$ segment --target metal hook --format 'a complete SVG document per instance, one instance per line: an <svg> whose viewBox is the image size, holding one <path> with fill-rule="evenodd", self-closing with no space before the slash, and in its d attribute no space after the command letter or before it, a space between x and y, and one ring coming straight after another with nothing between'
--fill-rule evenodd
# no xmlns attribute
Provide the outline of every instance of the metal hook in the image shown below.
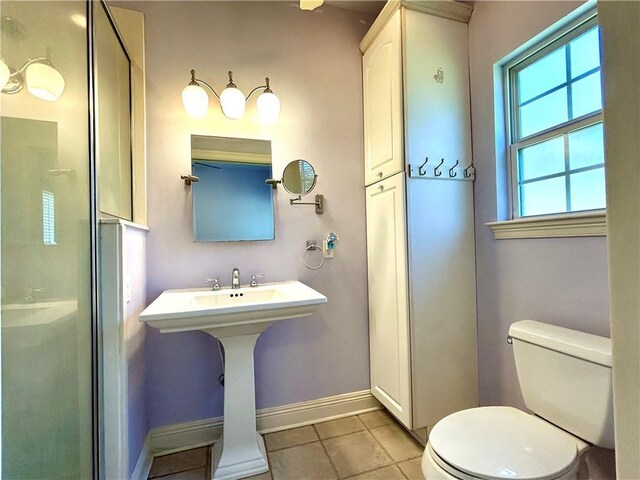
<svg viewBox="0 0 640 480"><path fill-rule="evenodd" d="M442 158L440 163L434 168L434 176L437 177L441 176L443 174L441 173L443 172L439 171L440 167L444 164L444 158Z"/></svg>
<svg viewBox="0 0 640 480"><path fill-rule="evenodd" d="M472 175L472 173L469 173L469 170L473 170L473 174L475 174L475 169L473 161L472 161L470 165L466 168L464 170L463 175L464 173L464 178L470 178Z"/></svg>
<svg viewBox="0 0 640 480"><path fill-rule="evenodd" d="M419 167L418 171L420 176L422 176L426 175L427 171L422 168L425 167L427 165L429 158L428 160L428 156L427 156L424 163Z"/></svg>
<svg viewBox="0 0 640 480"><path fill-rule="evenodd" d="M459 160L456 160L456 162L449 170L449 174L450 178L453 178L457 176L457 172L454 172L454 170L459 163Z"/></svg>

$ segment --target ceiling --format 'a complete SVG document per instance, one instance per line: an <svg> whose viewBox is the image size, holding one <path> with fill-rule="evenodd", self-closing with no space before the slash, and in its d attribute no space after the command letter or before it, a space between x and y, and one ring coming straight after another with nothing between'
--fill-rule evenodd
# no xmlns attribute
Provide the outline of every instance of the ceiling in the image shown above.
<svg viewBox="0 0 640 480"><path fill-rule="evenodd" d="M387 1L369 0L325 0L324 4L331 6L366 14L370 15L377 16L384 6Z"/></svg>

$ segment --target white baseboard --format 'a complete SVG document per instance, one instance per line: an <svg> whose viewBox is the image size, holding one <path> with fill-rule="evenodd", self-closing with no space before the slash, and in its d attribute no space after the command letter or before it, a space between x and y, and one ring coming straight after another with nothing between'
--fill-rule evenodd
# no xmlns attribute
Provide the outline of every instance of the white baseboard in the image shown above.
<svg viewBox="0 0 640 480"><path fill-rule="evenodd" d="M269 433L381 409L381 404L374 398L369 390L365 390L303 402L258 410L256 415L257 419L257 428L260 433ZM220 436L222 432L222 416L208 419L161 427L153 429L149 432L145 445L149 446L150 452L154 457L214 443ZM141 462L140 458L135 470Z"/></svg>
<svg viewBox="0 0 640 480"><path fill-rule="evenodd" d="M151 441L149 436L147 436L143 445L131 477L131 480L147 480L150 472L154 456L152 452L151 445Z"/></svg>

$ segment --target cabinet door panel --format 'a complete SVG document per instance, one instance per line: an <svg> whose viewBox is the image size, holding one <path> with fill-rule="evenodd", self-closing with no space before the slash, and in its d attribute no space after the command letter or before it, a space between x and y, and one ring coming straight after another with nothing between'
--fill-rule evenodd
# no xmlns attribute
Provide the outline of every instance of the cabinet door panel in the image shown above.
<svg viewBox="0 0 640 480"><path fill-rule="evenodd" d="M363 56L364 121L365 153L365 184L369 185L374 182L390 176L403 170L402 139L402 75L400 29L400 10L391 19Z"/></svg>
<svg viewBox="0 0 640 480"><path fill-rule="evenodd" d="M373 395L407 427L411 428L410 379L407 274L407 261L404 174L401 173L366 188L366 195L368 275L371 372L371 387Z"/></svg>

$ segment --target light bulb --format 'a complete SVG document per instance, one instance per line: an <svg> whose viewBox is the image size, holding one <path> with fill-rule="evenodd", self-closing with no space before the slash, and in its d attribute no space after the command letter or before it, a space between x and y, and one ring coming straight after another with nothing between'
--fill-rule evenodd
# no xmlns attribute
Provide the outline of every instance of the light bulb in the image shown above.
<svg viewBox="0 0 640 480"><path fill-rule="evenodd" d="M182 98L183 104L188 115L198 118L202 118L207 115L209 102L209 98L205 90L197 84L189 84L182 92Z"/></svg>
<svg viewBox="0 0 640 480"><path fill-rule="evenodd" d="M313 10L323 4L323 0L300 0L300 9L305 10Z"/></svg>
<svg viewBox="0 0 640 480"><path fill-rule="evenodd" d="M230 119L240 119L244 115L246 102L244 94L236 87L228 87L220 94L220 102L222 110L225 116Z"/></svg>
<svg viewBox="0 0 640 480"><path fill-rule="evenodd" d="M60 73L52 66L41 63L33 63L27 67L25 74L27 87L28 91L34 96L43 100L50 101L57 101L63 92L65 85L64 79Z"/></svg>
<svg viewBox="0 0 640 480"><path fill-rule="evenodd" d="M264 123L269 124L274 122L278 119L280 110L280 102L277 96L271 92L264 91L257 100L257 107L260 120Z"/></svg>
<svg viewBox="0 0 640 480"><path fill-rule="evenodd" d="M11 73L10 70L3 60L0 59L0 90L2 90L6 85L9 79Z"/></svg>

